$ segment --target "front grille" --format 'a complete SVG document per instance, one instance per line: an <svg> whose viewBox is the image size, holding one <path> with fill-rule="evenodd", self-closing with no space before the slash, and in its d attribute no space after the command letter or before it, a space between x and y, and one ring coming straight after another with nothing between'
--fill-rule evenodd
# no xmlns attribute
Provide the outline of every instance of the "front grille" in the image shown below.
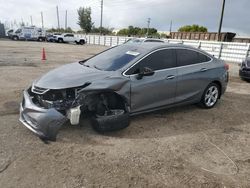
<svg viewBox="0 0 250 188"><path fill-rule="evenodd" d="M47 89L39 87L32 85L32 87L31 91L34 93L39 94L43 94L47 92L48 91L50 90L48 89Z"/></svg>

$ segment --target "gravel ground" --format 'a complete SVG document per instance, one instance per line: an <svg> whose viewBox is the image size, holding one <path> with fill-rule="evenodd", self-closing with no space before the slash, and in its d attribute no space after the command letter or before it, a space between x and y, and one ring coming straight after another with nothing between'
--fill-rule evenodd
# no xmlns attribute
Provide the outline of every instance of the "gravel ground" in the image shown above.
<svg viewBox="0 0 250 188"><path fill-rule="evenodd" d="M84 123L84 127L65 125L59 134L57 142L44 143L18 122L18 111L22 90L30 85L32 81L49 70L58 66L86 58L107 48L99 46L83 46L63 44L28 42L0 41L0 142L0 187L9 188L15 187L32 188L36 187L57 188L106 187L250 187L250 83L241 81L237 76L237 65L231 65L232 73L227 91L216 107L210 110L203 110L194 105L175 108L133 117L130 126L124 130L104 135L99 134L92 130L87 119ZM47 53L47 61L41 62L41 53L43 46Z"/></svg>

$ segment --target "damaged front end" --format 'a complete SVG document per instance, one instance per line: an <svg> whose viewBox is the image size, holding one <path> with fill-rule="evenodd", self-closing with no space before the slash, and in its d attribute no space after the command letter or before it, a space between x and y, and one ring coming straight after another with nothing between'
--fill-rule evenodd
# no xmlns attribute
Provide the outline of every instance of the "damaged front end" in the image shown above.
<svg viewBox="0 0 250 188"><path fill-rule="evenodd" d="M23 100L20 106L20 121L29 129L36 134L41 138L47 140L55 141L59 130L66 121L70 120L71 124L75 125L79 123L80 115L81 111L80 106L77 101L78 91L82 88L78 88L55 90L51 90L37 87L33 85L32 87L27 90L23 91Z"/></svg>
<svg viewBox="0 0 250 188"><path fill-rule="evenodd" d="M87 82L83 85L79 87L63 89L46 89L39 87L33 85L32 87L24 91L24 95L23 100L20 106L20 121L29 129L36 134L42 139L47 140L55 141L57 136L58 132L64 123L69 120L72 125L76 125L79 124L81 114L82 115L103 115L107 112L111 112L110 108L111 109L124 109L126 112L129 111L124 98L123 98L115 92L111 88L107 88L106 84L101 84L104 88L100 89L100 84L91 84ZM118 85L113 79L113 87ZM90 85L92 87L86 87Z"/></svg>

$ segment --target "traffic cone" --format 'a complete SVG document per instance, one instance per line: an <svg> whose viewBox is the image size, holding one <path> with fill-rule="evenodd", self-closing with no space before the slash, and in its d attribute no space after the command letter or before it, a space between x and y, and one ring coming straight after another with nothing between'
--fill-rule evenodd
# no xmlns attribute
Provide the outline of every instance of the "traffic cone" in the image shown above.
<svg viewBox="0 0 250 188"><path fill-rule="evenodd" d="M42 54L42 60L46 60L46 56L45 49L43 47Z"/></svg>

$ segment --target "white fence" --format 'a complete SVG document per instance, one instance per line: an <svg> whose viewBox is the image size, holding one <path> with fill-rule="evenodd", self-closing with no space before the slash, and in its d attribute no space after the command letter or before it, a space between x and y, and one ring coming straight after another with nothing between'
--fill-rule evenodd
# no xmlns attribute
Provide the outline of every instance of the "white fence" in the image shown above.
<svg viewBox="0 0 250 188"><path fill-rule="evenodd" d="M186 40L172 39L166 39L164 40L168 43L179 43L192 46L198 48L199 48L217 57L227 61L236 62L240 62L247 57L250 56L250 43L239 43L227 42L205 41ZM122 44L129 39L130 39L130 37L118 36L110 36L88 35L79 35L79 37L86 37L89 44L100 45L109 46L113 46Z"/></svg>

